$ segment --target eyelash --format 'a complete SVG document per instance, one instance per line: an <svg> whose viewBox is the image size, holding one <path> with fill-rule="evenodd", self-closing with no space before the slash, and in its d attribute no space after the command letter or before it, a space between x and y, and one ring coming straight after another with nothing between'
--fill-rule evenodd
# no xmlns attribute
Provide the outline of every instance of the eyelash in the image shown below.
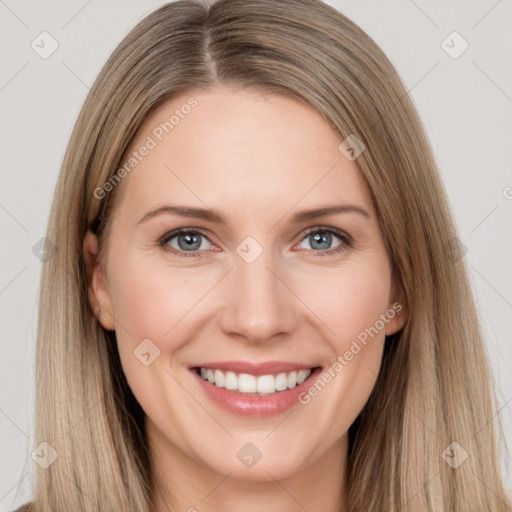
<svg viewBox="0 0 512 512"><path fill-rule="evenodd" d="M300 240L299 243L303 241L308 236L313 233L330 233L335 235L341 239L341 243L335 248L323 251L311 249L310 252L318 256L334 256L352 246L353 240L348 234L336 228L319 226L308 230ZM180 234L199 234L208 239L205 233L200 230L194 230L186 228L181 228L165 234L165 235L158 240L158 244L166 251L174 255L181 257L201 257L201 251L181 251L174 248L170 248L166 245L170 240Z"/></svg>

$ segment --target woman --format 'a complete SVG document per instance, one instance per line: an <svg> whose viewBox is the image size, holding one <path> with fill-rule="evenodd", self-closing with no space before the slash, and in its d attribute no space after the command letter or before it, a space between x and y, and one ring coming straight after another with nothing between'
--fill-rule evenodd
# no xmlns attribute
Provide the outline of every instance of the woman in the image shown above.
<svg viewBox="0 0 512 512"><path fill-rule="evenodd" d="M59 249L43 268L38 334L36 443L40 455L34 501L19 510L50 511L305 510L342 511L512 511L501 481L493 427L494 393L477 316L448 205L422 125L394 68L373 41L349 19L320 1L220 0L212 4L183 0L159 8L135 27L110 57L88 95L71 137L54 198L47 236Z"/></svg>

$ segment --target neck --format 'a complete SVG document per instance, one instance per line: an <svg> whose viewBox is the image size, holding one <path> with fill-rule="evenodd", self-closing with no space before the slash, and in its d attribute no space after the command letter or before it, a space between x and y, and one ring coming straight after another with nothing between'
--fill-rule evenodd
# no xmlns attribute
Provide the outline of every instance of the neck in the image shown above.
<svg viewBox="0 0 512 512"><path fill-rule="evenodd" d="M147 421L147 431L151 465L153 502L155 512L212 512L220 510L224 512L274 512L278 510L282 512L346 512L344 479L347 459L348 434L342 438L326 452L298 471L274 477L271 471L264 471L265 477L253 480L234 477L232 473L221 474L197 458L193 458L165 437L151 421Z"/></svg>

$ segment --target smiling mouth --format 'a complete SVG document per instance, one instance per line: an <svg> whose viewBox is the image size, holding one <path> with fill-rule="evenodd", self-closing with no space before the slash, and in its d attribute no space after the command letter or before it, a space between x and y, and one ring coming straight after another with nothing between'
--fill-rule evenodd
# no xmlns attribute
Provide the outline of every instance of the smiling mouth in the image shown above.
<svg viewBox="0 0 512 512"><path fill-rule="evenodd" d="M241 395L250 396L265 396L274 395L292 389L301 384L319 367L315 367L288 372L282 372L275 374L258 375L258 376L247 373L236 373L232 371L225 371L218 369L200 367L196 367L194 370L201 378L216 387L225 389Z"/></svg>

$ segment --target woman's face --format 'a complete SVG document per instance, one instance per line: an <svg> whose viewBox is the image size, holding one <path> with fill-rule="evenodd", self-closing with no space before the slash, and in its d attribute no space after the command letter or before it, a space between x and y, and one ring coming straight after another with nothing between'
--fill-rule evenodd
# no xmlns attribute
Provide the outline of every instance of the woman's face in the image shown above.
<svg viewBox="0 0 512 512"><path fill-rule="evenodd" d="M90 284L92 306L101 305L101 324L107 329L115 329L120 357L129 385L147 416L147 434L156 456L167 456L238 479L280 479L312 466L329 459L334 463L346 453L348 429L365 405L378 375L386 336L402 328L405 314L398 314L400 297L392 282L390 265L370 194L354 162L338 149L342 141L315 110L294 99L243 90L219 88L207 92L187 93L162 105L142 125L125 156L118 207L114 215L108 249L103 260L93 264L97 238L89 232L83 244L92 273Z"/></svg>

